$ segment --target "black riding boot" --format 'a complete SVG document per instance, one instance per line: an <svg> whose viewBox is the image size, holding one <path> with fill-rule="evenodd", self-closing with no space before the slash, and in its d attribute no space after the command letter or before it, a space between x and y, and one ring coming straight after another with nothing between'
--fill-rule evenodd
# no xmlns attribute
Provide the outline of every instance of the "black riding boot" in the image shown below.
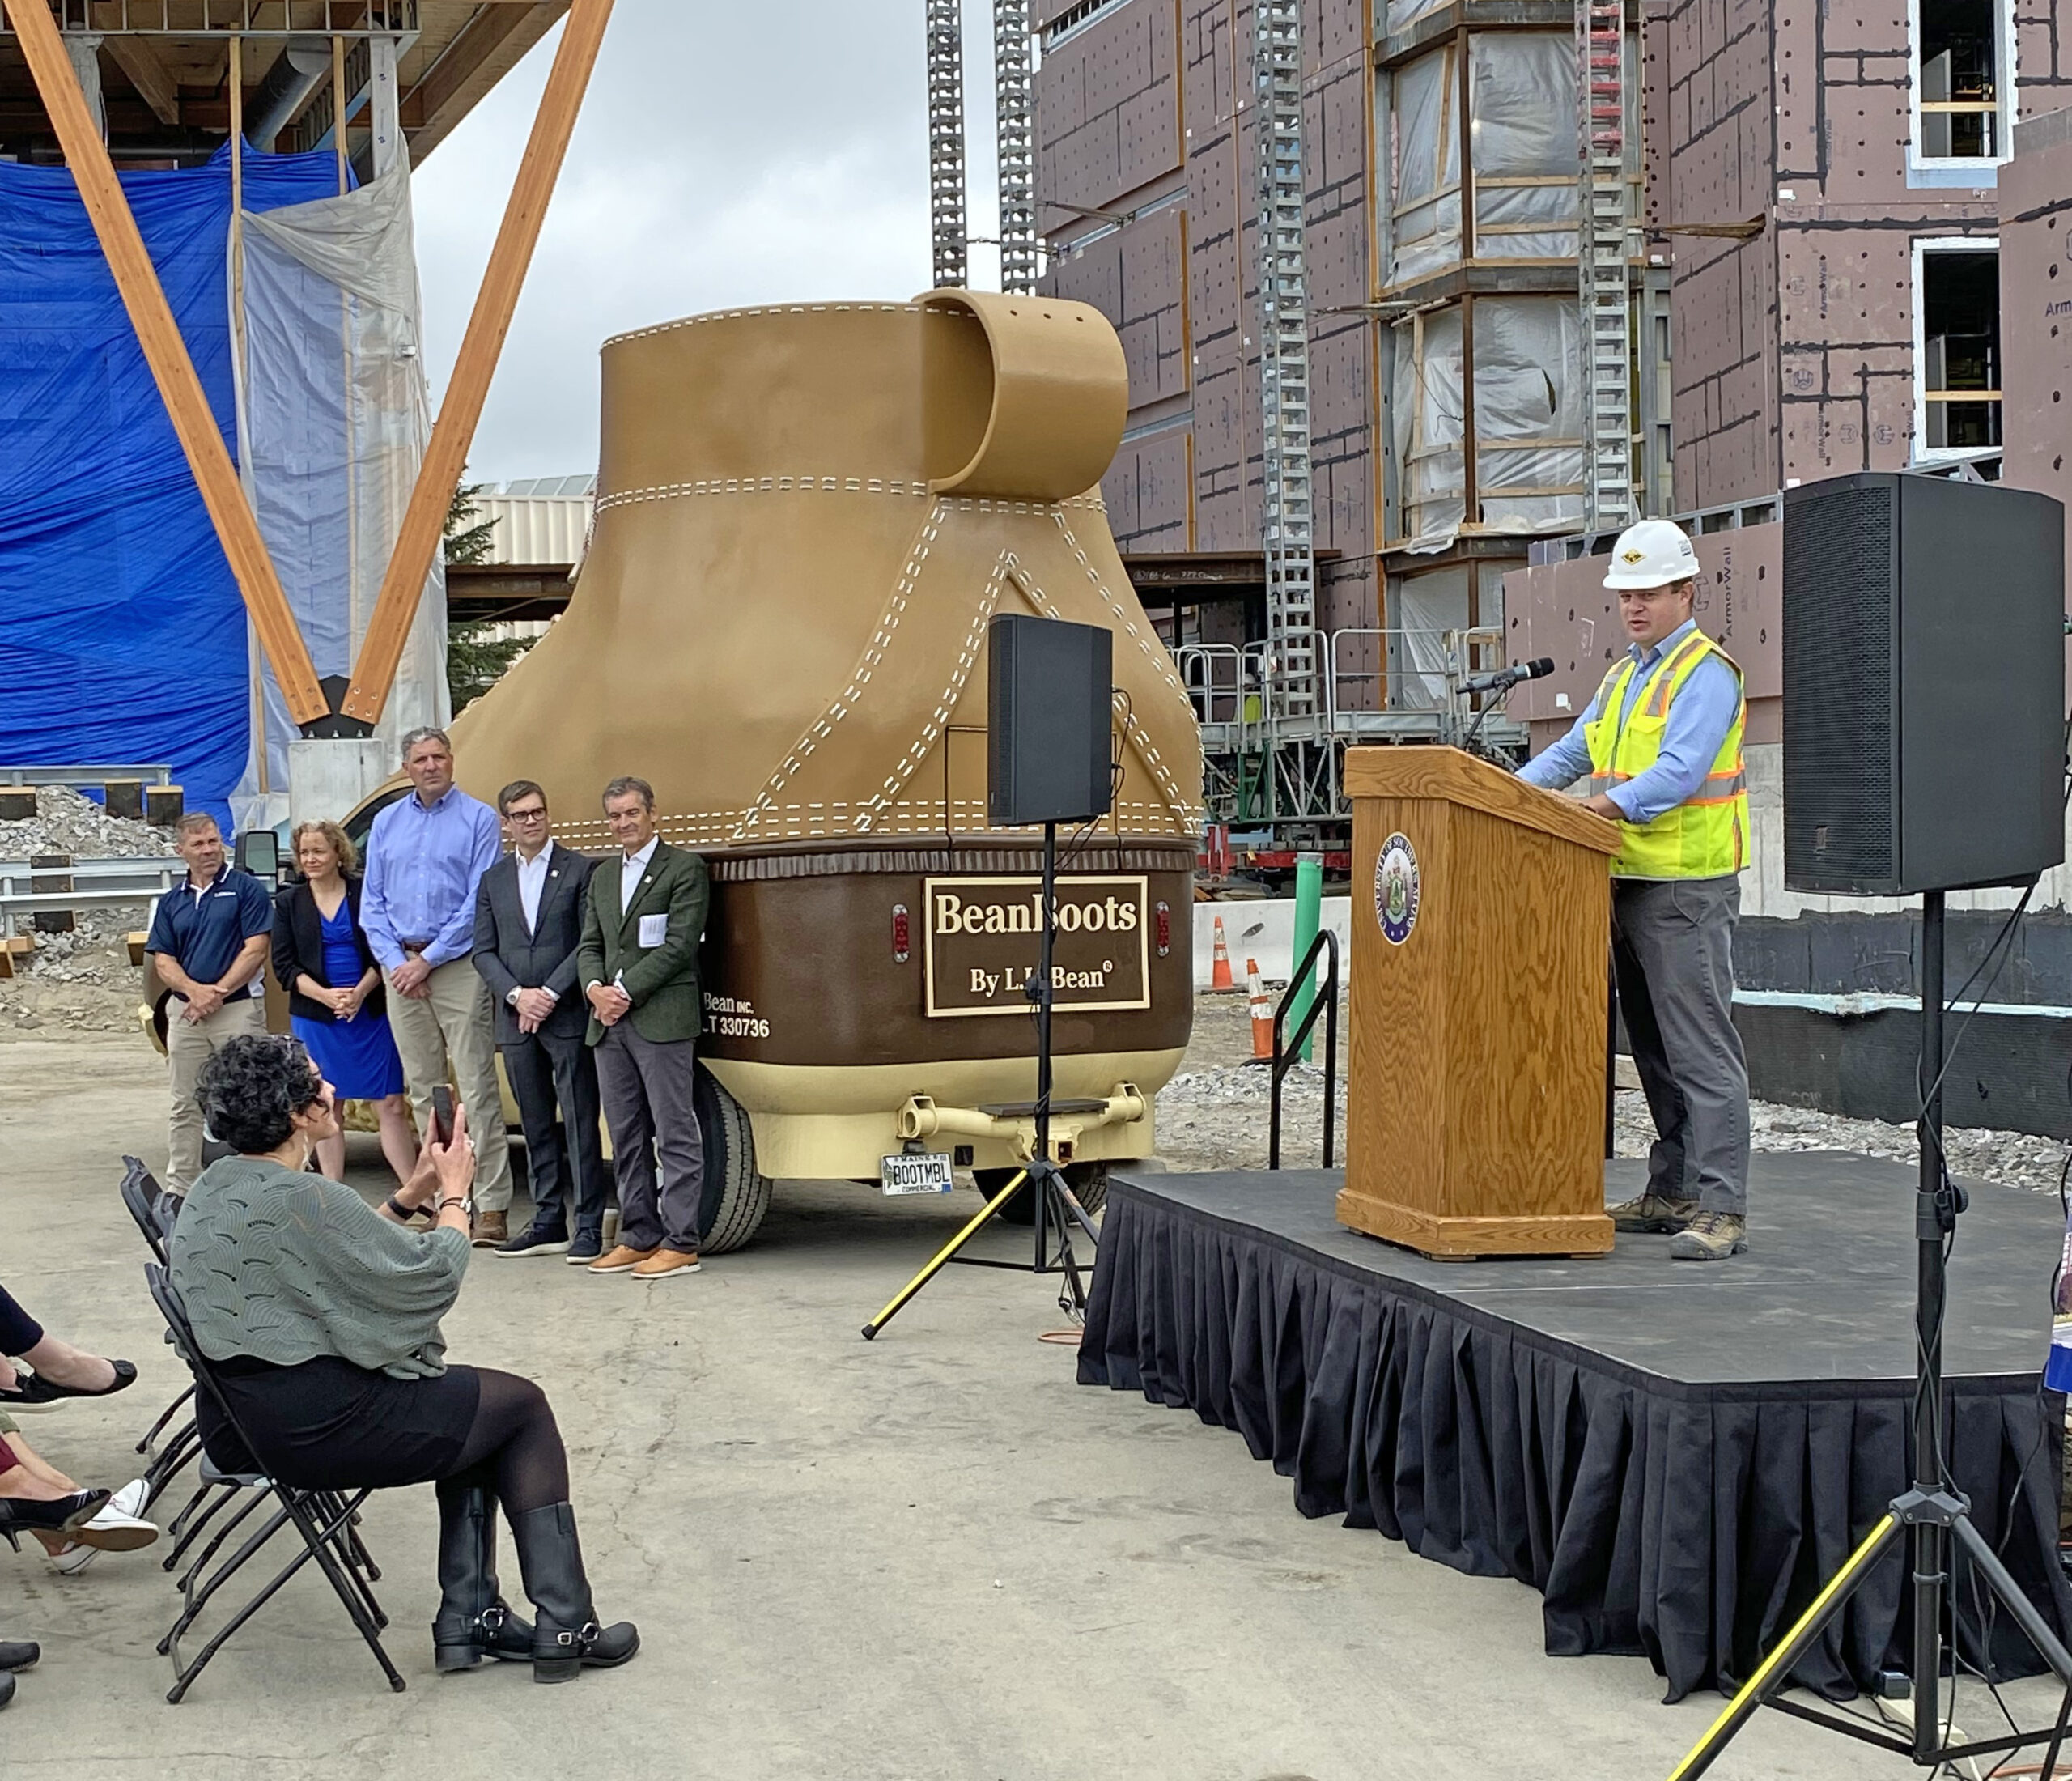
<svg viewBox="0 0 2072 1781"><path fill-rule="evenodd" d="M596 1617L590 1588L584 1569L572 1507L565 1501L511 1518L526 1593L537 1611L531 1649L535 1681L550 1684L574 1679L582 1667L613 1667L629 1660L639 1649L638 1630L629 1622L601 1627Z"/></svg>
<svg viewBox="0 0 2072 1781"><path fill-rule="evenodd" d="M451 1486L439 1489L440 1536L439 1571L443 1597L433 1630L436 1670L444 1673L476 1667L486 1655L505 1661L522 1661L533 1655L533 1630L501 1600L495 1571L496 1508L494 1498L484 1487Z"/></svg>

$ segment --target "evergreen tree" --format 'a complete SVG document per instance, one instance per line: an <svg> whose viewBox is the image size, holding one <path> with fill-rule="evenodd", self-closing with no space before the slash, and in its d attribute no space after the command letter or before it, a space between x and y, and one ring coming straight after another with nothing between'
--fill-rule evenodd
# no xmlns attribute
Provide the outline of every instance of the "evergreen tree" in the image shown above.
<svg viewBox="0 0 2072 1781"><path fill-rule="evenodd" d="M451 623L448 642L448 675L453 711L456 714L494 686L529 646L529 639L492 637L490 621ZM487 486L462 483L456 489L444 528L444 556L448 564L472 565L486 562L493 546L495 521L481 520L479 499Z"/></svg>

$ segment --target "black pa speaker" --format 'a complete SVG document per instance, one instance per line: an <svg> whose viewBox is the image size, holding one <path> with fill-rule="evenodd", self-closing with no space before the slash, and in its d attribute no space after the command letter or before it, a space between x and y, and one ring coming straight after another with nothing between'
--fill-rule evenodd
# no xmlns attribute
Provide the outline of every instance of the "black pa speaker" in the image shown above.
<svg viewBox="0 0 2072 1781"><path fill-rule="evenodd" d="M1009 827L1053 822L1081 822L1107 814L1111 805L1112 633L1106 628L1021 615L1000 615L989 627L988 814L991 827Z"/></svg>
<svg viewBox="0 0 2072 1781"><path fill-rule="evenodd" d="M2065 707L2064 510L2056 499L2030 491L1908 473L1862 473L1788 490L1784 495L1783 606L1785 877L1794 891L1882 895L2026 882L2064 859L2062 788Z"/></svg>

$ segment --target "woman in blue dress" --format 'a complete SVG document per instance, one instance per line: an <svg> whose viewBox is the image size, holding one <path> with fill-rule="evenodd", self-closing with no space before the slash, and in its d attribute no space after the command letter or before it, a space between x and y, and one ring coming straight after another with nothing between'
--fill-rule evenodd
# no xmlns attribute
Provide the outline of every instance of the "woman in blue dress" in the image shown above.
<svg viewBox="0 0 2072 1781"><path fill-rule="evenodd" d="M381 977L360 924L356 849L338 823L307 822L294 830L291 846L304 879L278 892L272 942L274 971L289 997L292 1029L341 1100L366 1100L375 1107L384 1155L401 1183L411 1179L418 1151L408 1115L404 1070L385 1014ZM317 1168L332 1179L343 1179L344 1137L337 1134L316 1145Z"/></svg>

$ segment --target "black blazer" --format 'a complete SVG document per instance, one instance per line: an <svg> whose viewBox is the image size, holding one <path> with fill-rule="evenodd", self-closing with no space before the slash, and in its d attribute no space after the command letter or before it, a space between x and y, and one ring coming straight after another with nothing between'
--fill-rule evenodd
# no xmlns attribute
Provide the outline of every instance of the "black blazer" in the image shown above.
<svg viewBox="0 0 2072 1781"><path fill-rule="evenodd" d="M348 987L332 983L325 969L321 915L308 882L298 881L277 892L272 937L272 964L275 976L289 997L291 1015L329 1023L337 1018L330 1009L296 992L296 978L305 974L327 988ZM348 875L346 883L354 941L361 961L360 976L375 964L360 920L362 878ZM362 1005L362 1015L381 1015L385 1010L385 991L379 983Z"/></svg>
<svg viewBox="0 0 2072 1781"><path fill-rule="evenodd" d="M516 854L506 854L482 878L478 894L472 959L489 987L495 1008L497 1043L512 1044L520 1038L517 1014L507 999L516 988L546 988L560 999L541 1031L551 1035L582 1036L590 1011L577 986L577 959L587 889L597 861L551 840L546 882L542 889L537 930L528 932L519 891Z"/></svg>

